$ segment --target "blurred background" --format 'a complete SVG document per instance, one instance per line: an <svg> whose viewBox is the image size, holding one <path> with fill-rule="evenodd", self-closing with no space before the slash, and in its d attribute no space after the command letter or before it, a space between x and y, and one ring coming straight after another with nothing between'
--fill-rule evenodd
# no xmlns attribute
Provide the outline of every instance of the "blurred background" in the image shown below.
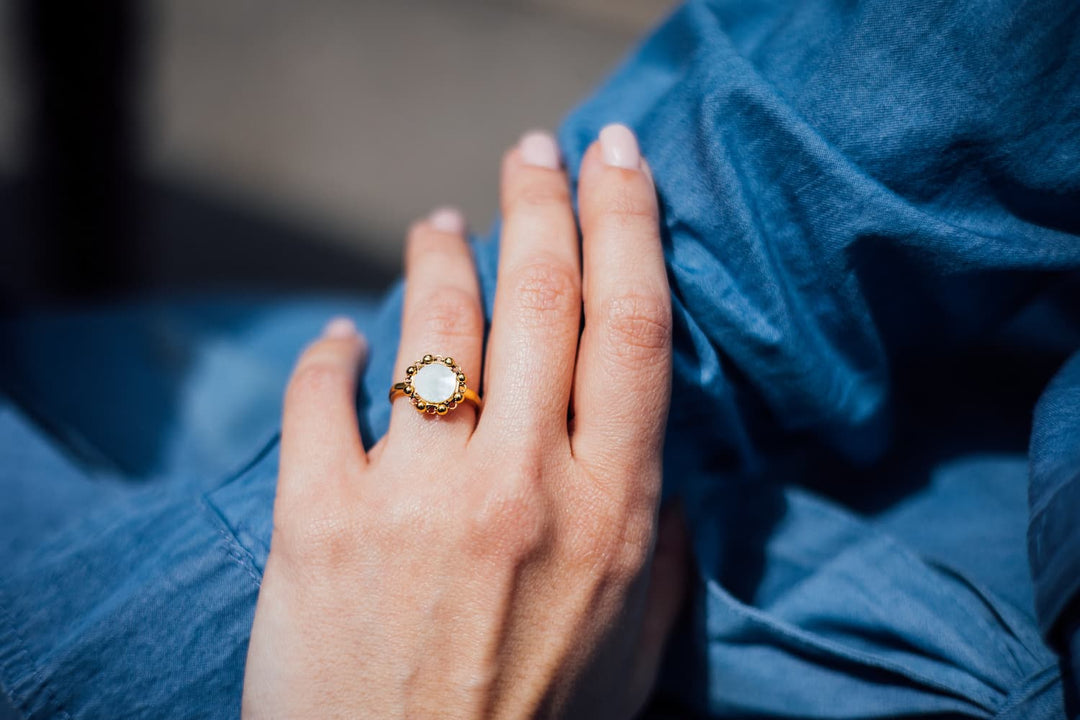
<svg viewBox="0 0 1080 720"><path fill-rule="evenodd" d="M554 127L674 3L670 0L403 0L384 2L333 0L162 0L65 3L54 0L0 0L0 307L14 309L131 295L200 291L379 290L399 273L401 237L408 222L440 204L458 204L476 229L486 229L496 209L498 158L525 129Z"/></svg>

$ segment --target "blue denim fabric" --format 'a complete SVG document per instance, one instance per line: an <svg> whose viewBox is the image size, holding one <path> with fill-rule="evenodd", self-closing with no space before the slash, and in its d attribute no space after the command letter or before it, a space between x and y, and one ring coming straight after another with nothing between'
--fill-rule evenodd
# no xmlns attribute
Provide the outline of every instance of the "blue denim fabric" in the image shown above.
<svg viewBox="0 0 1080 720"><path fill-rule="evenodd" d="M1029 491L1031 517L1028 532L1029 549L1035 585L1035 593L1043 631L1053 637L1064 614L1071 609L1070 617L1064 619L1074 624L1080 620L1080 490L1080 354L1076 354L1057 374L1041 398L1036 408L1031 443L1031 473ZM1068 638L1054 638L1062 642Z"/></svg>
<svg viewBox="0 0 1080 720"><path fill-rule="evenodd" d="M657 182L676 321L675 385L665 462L665 493L683 497L690 516L697 572L692 602L669 651L660 687L690 712L717 717L1065 717L1058 650L1069 652L1079 574L1080 360L1080 318L1080 6L1067 0L957 4L942 0L845 2L690 2L671 17L562 128L560 138L572 174L597 130L608 121L625 121L637 130ZM362 431L370 443L385 430L401 306L400 287L375 310L347 303L165 306L9 323L3 328L4 382L12 400L0 408L0 484L14 501L0 516L0 682L28 716L223 717L237 715L246 640L270 535L280 389L296 350L332 311L351 310L373 343L358 399ZM498 224L474 250L490 317L498 249Z"/></svg>

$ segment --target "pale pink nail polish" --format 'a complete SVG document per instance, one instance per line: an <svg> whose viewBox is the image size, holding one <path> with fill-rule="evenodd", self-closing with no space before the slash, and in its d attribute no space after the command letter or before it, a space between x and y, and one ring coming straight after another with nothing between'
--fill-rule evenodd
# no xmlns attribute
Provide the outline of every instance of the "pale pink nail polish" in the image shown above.
<svg viewBox="0 0 1080 720"><path fill-rule="evenodd" d="M560 165L560 153L554 137L545 131L531 131L523 136L518 144L522 160L525 164L550 169L558 169Z"/></svg>
<svg viewBox="0 0 1080 720"><path fill-rule="evenodd" d="M342 316L334 318L328 322L323 331L323 336L327 338L340 339L345 339L353 337L357 335L357 330L353 321L349 318Z"/></svg>
<svg viewBox="0 0 1080 720"><path fill-rule="evenodd" d="M635 135L627 126L620 124L610 124L602 129L599 134L599 138L604 162L610 166L636 170L640 168L641 158L638 144Z"/></svg>
<svg viewBox="0 0 1080 720"><path fill-rule="evenodd" d="M454 207L442 207L433 211L429 216L428 220L432 228L441 232L456 234L464 234L466 227L466 222L462 213Z"/></svg>

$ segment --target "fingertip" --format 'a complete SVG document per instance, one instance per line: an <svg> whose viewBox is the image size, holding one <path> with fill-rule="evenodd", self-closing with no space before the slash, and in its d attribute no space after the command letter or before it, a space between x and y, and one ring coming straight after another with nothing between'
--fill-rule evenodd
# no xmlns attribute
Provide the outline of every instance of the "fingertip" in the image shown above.
<svg viewBox="0 0 1080 720"><path fill-rule="evenodd" d="M588 192L594 188L609 186L619 187L640 184L640 179L645 179L652 194L655 195L655 184L651 166L644 156L638 151L637 162L631 166L609 162L612 151L605 148L603 140L599 136L587 148L582 158L579 181L579 192ZM626 154L616 154L616 160L621 163ZM613 126L606 126L605 131Z"/></svg>
<svg viewBox="0 0 1080 720"><path fill-rule="evenodd" d="M429 215L427 220L432 229L440 232L457 235L464 235L467 225L463 213L455 207L449 206L442 206L432 211Z"/></svg>
<svg viewBox="0 0 1080 720"><path fill-rule="evenodd" d="M343 316L334 316L325 326L322 333L322 337L330 339L349 339L358 335L355 324L350 318Z"/></svg>
<svg viewBox="0 0 1080 720"><path fill-rule="evenodd" d="M464 215L458 208L449 205L436 208L424 218L416 220L409 226L406 236L404 252L406 285L417 265L436 256L445 261L448 255L457 255L466 245L467 222Z"/></svg>
<svg viewBox="0 0 1080 720"><path fill-rule="evenodd" d="M358 369L366 363L368 351L368 343L366 337L359 331L351 318L344 316L336 316L327 322L319 336L305 347L297 363L301 365L315 359L324 359L328 357L339 357L345 359Z"/></svg>
<svg viewBox="0 0 1080 720"><path fill-rule="evenodd" d="M556 170L560 169L562 163L561 154L554 136L549 132L541 130L533 130L524 134L520 140L517 147L520 159L526 165L542 168Z"/></svg>
<svg viewBox="0 0 1080 720"><path fill-rule="evenodd" d="M603 160L608 166L631 170L640 170L642 158L637 137L629 127L620 123L612 123L601 129L598 137Z"/></svg>
<svg viewBox="0 0 1080 720"><path fill-rule="evenodd" d="M504 220L508 220L517 208L528 211L539 209L546 210L554 209L571 217L571 198L568 178L562 164L562 155L555 138L551 133L541 130L532 130L524 134L516 145L509 149L504 155L500 175L500 199Z"/></svg>
<svg viewBox="0 0 1080 720"><path fill-rule="evenodd" d="M637 142L629 128L623 125L608 125L587 149L583 158L577 192L583 224L588 226L594 218L648 217L654 221L658 219L658 203L651 168L638 149Z"/></svg>
<svg viewBox="0 0 1080 720"><path fill-rule="evenodd" d="M367 339L357 328L353 320L346 316L335 316L325 325L320 339L335 340L349 340L354 341L361 356L365 356L368 348Z"/></svg>

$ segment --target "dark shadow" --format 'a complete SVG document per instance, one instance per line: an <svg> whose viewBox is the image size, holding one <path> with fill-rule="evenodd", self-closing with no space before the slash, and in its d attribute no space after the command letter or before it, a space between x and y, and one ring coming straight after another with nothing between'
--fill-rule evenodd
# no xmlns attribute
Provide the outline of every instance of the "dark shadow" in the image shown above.
<svg viewBox="0 0 1080 720"><path fill-rule="evenodd" d="M22 292L72 299L94 297L128 291L138 286L143 247L139 242L139 223L143 206L137 177L141 138L137 114L144 4L129 0L71 4L56 0L22 0L12 10L25 92L27 159L21 184L20 207L26 219L19 238L25 273L33 279L21 288Z"/></svg>
<svg viewBox="0 0 1080 720"><path fill-rule="evenodd" d="M33 276L24 244L5 244L0 276L6 320L0 323L0 389L83 463L137 480L152 475L161 465L164 441L176 424L176 397L190 368L192 341L209 342L215 336L238 337L277 300L317 296L370 297L380 294L396 276L398 268L376 263L349 249L347 243L250 207L231 204L197 189L157 182L144 187L146 206L139 288L118 289L89 298L53 287L49 276ZM0 186L0 232L17 232L22 220L19 186ZM202 301L175 302L184 297L203 297Z"/></svg>
<svg viewBox="0 0 1080 720"><path fill-rule="evenodd" d="M142 123L144 50L151 18L142 3L126 0L73 5L55 0L20 0L11 7L19 80L9 101L25 106L25 158L17 176L0 180L0 307L8 311L186 291L370 291L385 287L397 272L398 263L373 262L353 249L357 244L324 229L289 221L274 209L215 194L196 186L146 175Z"/></svg>
<svg viewBox="0 0 1080 720"><path fill-rule="evenodd" d="M148 188L149 225L144 244L150 256L145 284L152 292L207 291L363 292L367 294L386 289L400 271L399 265L374 261L355 249L356 243L269 213L265 208L226 201L196 187L172 182L155 182Z"/></svg>
<svg viewBox="0 0 1080 720"><path fill-rule="evenodd" d="M13 706L12 706L5 693L0 692L0 720L20 720L21 716Z"/></svg>
<svg viewBox="0 0 1080 720"><path fill-rule="evenodd" d="M897 362L893 392L904 401L895 404L892 441L886 454L867 467L857 467L821 445L808 445L806 461L812 470L803 476L814 479L806 485L861 514L871 516L885 511L926 486L932 469L953 458L978 454L1026 454L1030 435L1032 407L1063 361L1063 355L1049 349L1009 347L989 343L960 352ZM942 428L950 429L946 437Z"/></svg>
<svg viewBox="0 0 1080 720"><path fill-rule="evenodd" d="M0 256L0 308L10 313L45 307L78 305L91 301L191 293L198 291L245 293L345 292L370 294L387 288L400 271L399 265L371 260L355 248L355 243L274 215L265 208L227 200L189 185L160 181L143 184L140 194L145 203L138 241L138 276L130 283L100 286L91 292L86 284L66 285L61 279L67 270L41 270L42 266L53 267L72 265L80 267L79 257L52 256L52 250L38 246L35 234L25 230L32 222L25 212L28 189L22 183L0 183L0 236L5 238Z"/></svg>

